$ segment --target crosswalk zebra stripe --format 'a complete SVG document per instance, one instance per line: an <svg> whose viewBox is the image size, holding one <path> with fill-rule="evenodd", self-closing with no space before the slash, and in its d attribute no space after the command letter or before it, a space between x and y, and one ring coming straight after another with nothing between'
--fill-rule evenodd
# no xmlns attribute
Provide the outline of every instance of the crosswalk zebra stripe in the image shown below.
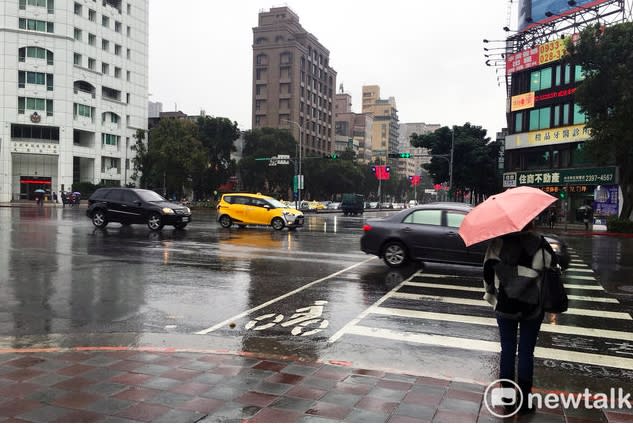
<svg viewBox="0 0 633 424"><path fill-rule="evenodd" d="M410 281L403 284L407 286L438 289L455 290L473 292L481 292L483 296L483 288L470 287L466 286L460 286L445 284L423 283ZM617 299L613 298L599 297L584 296L574 295L568 295L568 298L574 300L595 302L614 303L619 303Z"/></svg>
<svg viewBox="0 0 633 424"><path fill-rule="evenodd" d="M565 271L567 272L571 272L586 273L593 273L593 271L592 269L578 268L569 268Z"/></svg>
<svg viewBox="0 0 633 424"><path fill-rule="evenodd" d="M380 338L391 340L408 342L460 349L476 350L495 353L500 352L500 346L498 342L479 340L448 336L403 332L355 325L348 328L347 333L362 336ZM610 367L633 370L633 359L623 358L597 354L578 352L549 348L537 347L534 352L535 357L588 364L593 365Z"/></svg>
<svg viewBox="0 0 633 424"><path fill-rule="evenodd" d="M573 260L569 263L575 267L588 268L590 266L581 261L576 261Z"/></svg>
<svg viewBox="0 0 633 424"><path fill-rule="evenodd" d="M375 307L371 309L370 313L375 314L408 318L433 320L469 324L476 324L490 326L497 326L497 322L495 318L491 318L476 316L422 311L405 309L381 307ZM560 334L566 334L592 337L633 341L633 333L598 329L587 327L582 327L543 323L541 327L541 331Z"/></svg>
<svg viewBox="0 0 633 424"><path fill-rule="evenodd" d="M604 291L603 287L598 285L580 284L570 284L564 283L565 288L581 289L586 290L595 290Z"/></svg>
<svg viewBox="0 0 633 424"><path fill-rule="evenodd" d="M565 279L579 280L596 281L596 278L592 276L572 275L565 274Z"/></svg>
<svg viewBox="0 0 633 424"><path fill-rule="evenodd" d="M401 299L412 300L427 300L453 304L476 306L483 306L490 307L489 303L483 300L467 299L452 297L428 295L394 292L392 297ZM618 319L627 320L633 320L633 318L627 313L595 310L576 308L569 308L565 314L597 317Z"/></svg>

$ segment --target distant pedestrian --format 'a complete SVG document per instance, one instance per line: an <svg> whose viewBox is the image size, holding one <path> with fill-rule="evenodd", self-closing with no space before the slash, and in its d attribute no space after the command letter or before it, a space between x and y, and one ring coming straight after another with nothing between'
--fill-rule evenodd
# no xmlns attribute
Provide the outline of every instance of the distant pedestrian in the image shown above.
<svg viewBox="0 0 633 424"><path fill-rule="evenodd" d="M590 221L592 218L592 214L593 210L592 209L589 205L585 205L582 210L582 214L584 226L585 226L585 230L589 230L589 225Z"/></svg>
<svg viewBox="0 0 633 424"><path fill-rule="evenodd" d="M548 218L549 228L552 229L554 228L557 220L557 216L556 209L551 207L548 213Z"/></svg>
<svg viewBox="0 0 633 424"><path fill-rule="evenodd" d="M58 197L56 192L53 192L52 195L53 202L57 204L58 202Z"/></svg>

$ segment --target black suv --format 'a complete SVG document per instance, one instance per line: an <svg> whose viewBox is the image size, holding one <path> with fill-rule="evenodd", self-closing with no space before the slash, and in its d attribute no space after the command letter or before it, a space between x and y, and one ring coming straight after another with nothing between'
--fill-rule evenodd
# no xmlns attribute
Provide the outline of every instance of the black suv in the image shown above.
<svg viewBox="0 0 633 424"><path fill-rule="evenodd" d="M170 202L162 196L151 190L127 188L116 188L99 188L89 197L87 214L91 219L94 226L98 228L104 228L110 222L118 222L124 224L146 223L150 230L156 231L161 229L165 225L172 225L178 229L184 229L191 220L191 210L183 205Z"/></svg>

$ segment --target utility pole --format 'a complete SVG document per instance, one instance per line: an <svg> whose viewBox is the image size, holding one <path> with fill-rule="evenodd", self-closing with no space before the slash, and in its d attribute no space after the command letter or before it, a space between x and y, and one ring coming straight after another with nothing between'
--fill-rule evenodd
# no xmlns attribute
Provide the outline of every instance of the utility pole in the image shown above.
<svg viewBox="0 0 633 424"><path fill-rule="evenodd" d="M295 172L297 183L297 194L296 209L300 209L301 199L301 191L303 187L303 178L301 174L302 170L302 128L297 122L285 119L281 121L283 121L297 126L299 132L298 153L296 156L298 160L295 163Z"/></svg>
<svg viewBox="0 0 633 424"><path fill-rule="evenodd" d="M451 140L451 145L449 169L449 193L451 193L451 200L453 200L453 195L452 191L453 185L453 163L454 145L455 131L455 127L453 124L451 132L452 135Z"/></svg>

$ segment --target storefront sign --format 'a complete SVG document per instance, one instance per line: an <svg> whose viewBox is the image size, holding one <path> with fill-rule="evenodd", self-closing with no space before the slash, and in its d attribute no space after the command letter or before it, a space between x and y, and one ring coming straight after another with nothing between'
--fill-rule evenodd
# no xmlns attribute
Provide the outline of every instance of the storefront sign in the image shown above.
<svg viewBox="0 0 633 424"><path fill-rule="evenodd" d="M603 218L599 223L606 224L606 220L605 218L611 216L617 216L619 213L619 191L617 185L599 186L594 193L595 201L593 202L594 218ZM603 219L605 222L602 222Z"/></svg>
<svg viewBox="0 0 633 424"><path fill-rule="evenodd" d="M569 96L575 93L576 89L575 87L567 89L555 91L543 94L537 95L534 98L535 102L539 102L555 98L560 98L564 97Z"/></svg>
<svg viewBox="0 0 633 424"><path fill-rule="evenodd" d="M566 51L564 42L562 39L558 39L516 53L507 55L506 64L506 74L510 74L537 66L555 61L560 60Z"/></svg>
<svg viewBox="0 0 633 424"><path fill-rule="evenodd" d="M506 136L505 141L505 149L508 150L521 148L581 141L586 140L590 138L589 131L584 125L575 125L573 126L561 127L510 135Z"/></svg>
<svg viewBox="0 0 633 424"><path fill-rule="evenodd" d="M12 144L11 151L14 153L21 153L44 154L57 155L59 145L55 143L28 142L21 141L19 142L14 141Z"/></svg>
<svg viewBox="0 0 633 424"><path fill-rule="evenodd" d="M535 103L535 92L531 92L523 94L512 96L511 101L511 111L516 111L526 109L533 108Z"/></svg>
<svg viewBox="0 0 633 424"><path fill-rule="evenodd" d="M514 172L503 173L503 187L505 188L509 188L516 187L517 185L517 174L518 173Z"/></svg>
<svg viewBox="0 0 633 424"><path fill-rule="evenodd" d="M541 186L565 186L569 185L574 186L591 185L612 184L616 183L616 167L605 167L603 168L591 168L565 169L546 171L522 172L517 172L517 177L518 185Z"/></svg>
<svg viewBox="0 0 633 424"><path fill-rule="evenodd" d="M566 50L564 42L562 39L557 39L538 46L539 52L539 65L540 65L559 60L565 54Z"/></svg>
<svg viewBox="0 0 633 424"><path fill-rule="evenodd" d="M569 193L586 193L591 192L592 188L586 185L574 185L570 186L545 186L539 187L544 191L555 196L561 191L565 191Z"/></svg>

